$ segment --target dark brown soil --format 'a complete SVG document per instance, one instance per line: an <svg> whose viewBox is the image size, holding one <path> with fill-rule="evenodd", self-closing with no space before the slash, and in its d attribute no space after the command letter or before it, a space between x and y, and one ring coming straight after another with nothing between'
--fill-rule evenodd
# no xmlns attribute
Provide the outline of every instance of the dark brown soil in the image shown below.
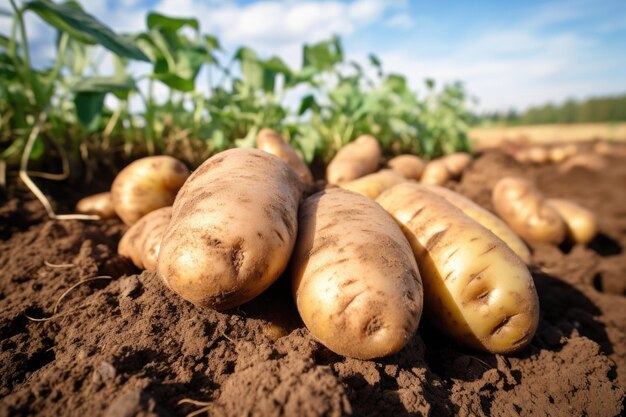
<svg viewBox="0 0 626 417"><path fill-rule="evenodd" d="M541 304L540 327L530 346L517 355L505 356L480 353L460 347L437 333L436 326L423 321L417 334L399 354L372 362L339 357L317 343L300 323L284 277L261 297L238 309L224 313L196 308L166 289L153 273L140 273L116 253L116 246L124 227L116 220L104 222L49 221L38 203L17 189L0 209L0 416L183 416L204 406L178 402L185 399L203 402L210 416L335 416L352 414L359 416L516 416L618 416L623 409L626 369L626 158L609 158L609 169L598 174L580 168L562 175L556 166L524 167L498 151L479 157L455 188L490 209L490 189L504 175L517 174L533 179L548 196L569 198L594 210L600 219L601 233L589 246L534 246L533 273ZM36 323L26 317L48 317L61 293L81 280L103 274L114 278L87 282L74 289L61 301L58 314L50 320ZM60 187L52 193L62 208L76 199L72 191Z"/></svg>

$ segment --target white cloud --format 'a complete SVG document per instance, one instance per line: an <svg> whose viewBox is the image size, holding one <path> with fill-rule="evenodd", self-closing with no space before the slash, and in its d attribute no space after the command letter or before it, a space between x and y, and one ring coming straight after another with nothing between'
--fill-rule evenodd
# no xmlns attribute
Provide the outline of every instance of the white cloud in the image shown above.
<svg viewBox="0 0 626 417"><path fill-rule="evenodd" d="M414 19L410 15L403 13L399 13L390 17L385 23L385 25L392 28L405 29L409 29L414 27L415 23Z"/></svg>

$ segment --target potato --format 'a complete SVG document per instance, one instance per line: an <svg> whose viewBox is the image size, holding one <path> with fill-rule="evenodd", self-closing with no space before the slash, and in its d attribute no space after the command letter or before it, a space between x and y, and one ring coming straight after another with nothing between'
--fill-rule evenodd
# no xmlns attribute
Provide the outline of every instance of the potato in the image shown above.
<svg viewBox="0 0 626 417"><path fill-rule="evenodd" d="M529 249L520 237L503 221L495 215L480 206L469 199L458 193L439 186L422 184L427 191L438 195L464 212L464 214L471 218L492 232L512 249L520 258L524 263L529 264L531 260L531 254Z"/></svg>
<svg viewBox="0 0 626 417"><path fill-rule="evenodd" d="M224 151L205 161L189 178L181 189L173 205L172 219L162 241L157 267L158 273L171 289L187 300L199 306L222 310L240 305L257 296L273 283L287 266L297 235L297 210L302 191L302 184L292 169L277 157L261 150L240 148Z"/></svg>
<svg viewBox="0 0 626 417"><path fill-rule="evenodd" d="M514 252L491 232L470 218L443 198L429 192L417 184L403 183L392 188L379 196L377 202L391 214L401 226L411 245L416 258L424 286L424 306L427 316L435 327L440 329L458 342L474 348L494 353L508 353L519 350L531 340L536 330L539 316L539 303L531 275L524 264Z"/></svg>
<svg viewBox="0 0 626 417"><path fill-rule="evenodd" d="M492 197L495 210L502 219L516 232L524 239L531 242L539 242L559 244L565 239L566 227L564 221L557 211L547 204L542 194L529 182L521 178L506 177L497 182L493 190Z"/></svg>
<svg viewBox="0 0 626 417"><path fill-rule="evenodd" d="M527 150L528 159L531 163L540 165L545 164L549 161L549 152L545 147L541 146L534 146Z"/></svg>
<svg viewBox="0 0 626 417"><path fill-rule="evenodd" d="M305 185L309 186L313 184L313 177L308 167L303 160L290 145L286 143L280 134L270 129L261 129L257 135L256 142L256 148L262 150L276 156L282 160L294 170L300 179Z"/></svg>
<svg viewBox="0 0 626 417"><path fill-rule="evenodd" d="M441 159L445 165L449 172L451 177L458 178L472 161L472 157L470 154L463 152L458 152L442 157Z"/></svg>
<svg viewBox="0 0 626 417"><path fill-rule="evenodd" d="M377 139L372 136L366 135L362 135L352 142L341 148L334 158L329 164L327 168L327 181L331 184L339 184L350 181L368 174L375 172L378 168L381 157L381 150Z"/></svg>
<svg viewBox="0 0 626 417"><path fill-rule="evenodd" d="M366 175L362 177L340 185L339 187L352 191L370 198L374 199L384 191L402 182L407 181L404 177L392 170L382 170L375 173Z"/></svg>
<svg viewBox="0 0 626 417"><path fill-rule="evenodd" d="M165 231L170 221L172 212L172 206L166 206L158 209L147 214L129 228L120 240L118 248L118 253L123 256L130 258L137 267L148 270L155 269L162 239Z"/></svg>
<svg viewBox="0 0 626 417"><path fill-rule="evenodd" d="M451 174L445 164L441 159L436 159L429 162L426 166L423 173L420 181L425 184L443 185L451 178Z"/></svg>
<svg viewBox="0 0 626 417"><path fill-rule="evenodd" d="M111 189L111 196L114 208L118 216L128 225L132 225L146 214L159 208L172 205L178 191L190 174L186 166L180 161L169 156L153 156L139 159L128 165L116 176Z"/></svg>
<svg viewBox="0 0 626 417"><path fill-rule="evenodd" d="M396 223L377 203L363 196L338 188L332 188L309 197L301 205L299 217L300 230L292 261L292 284L297 307L306 326L321 343L338 354L361 359L368 359L385 356L399 351L413 335L419 322L422 310L423 292L419 272L409 244Z"/></svg>
<svg viewBox="0 0 626 417"><path fill-rule="evenodd" d="M595 215L587 209L573 202L562 199L548 199L547 204L554 208L561 216L564 220L567 227L567 233L569 238L576 243L581 243L586 244L594 238L598 231L597 221Z"/></svg>
<svg viewBox="0 0 626 417"><path fill-rule="evenodd" d="M113 205L110 192L104 192L85 197L77 202L76 209L77 213L98 215L102 219L108 219L115 218L116 214Z"/></svg>
<svg viewBox="0 0 626 417"><path fill-rule="evenodd" d="M388 161L387 165L391 169L406 178L406 179L418 181L421 177L426 164L420 157L413 155L407 154L397 156Z"/></svg>

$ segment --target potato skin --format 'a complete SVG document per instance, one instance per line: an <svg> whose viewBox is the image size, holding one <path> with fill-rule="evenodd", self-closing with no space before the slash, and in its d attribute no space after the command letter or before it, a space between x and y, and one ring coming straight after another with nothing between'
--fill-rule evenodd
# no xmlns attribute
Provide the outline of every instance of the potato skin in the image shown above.
<svg viewBox="0 0 626 417"><path fill-rule="evenodd" d="M520 258L524 263L529 264L531 260L531 254L529 249L520 237L502 220L469 199L458 193L440 186L422 184L422 186L429 192L436 194L463 211L466 215L482 225L493 233L510 247Z"/></svg>
<svg viewBox="0 0 626 417"><path fill-rule="evenodd" d="M162 239L165 231L170 221L172 212L172 206L160 208L149 213L133 224L121 238L118 248L118 253L123 256L129 257L137 267L148 270L155 269Z"/></svg>
<svg viewBox="0 0 626 417"><path fill-rule="evenodd" d="M407 181L404 177L392 170L382 170L375 173L364 176L340 185L341 188L363 195L369 198L374 199L384 191L402 182Z"/></svg>
<svg viewBox="0 0 626 417"><path fill-rule="evenodd" d="M412 247L422 276L426 312L432 323L457 341L470 347L494 353L508 353L519 350L531 340L537 328L539 313L538 299L532 278L527 268L511 249L492 233L441 197L426 191L417 184L403 183L383 193L377 200L400 224Z"/></svg>
<svg viewBox="0 0 626 417"><path fill-rule="evenodd" d="M492 195L494 207L499 216L516 232L526 241L559 244L565 239L566 227L562 218L556 210L548 205L543 196L530 182L522 178L506 177L496 183Z"/></svg>
<svg viewBox="0 0 626 417"><path fill-rule="evenodd" d="M292 286L298 310L306 326L320 342L338 354L361 359L369 359L389 355L401 350L415 332L422 312L423 292L419 273L410 246L392 217L373 201L363 196L338 188L333 188L312 195L301 204L299 218L300 230L291 265Z"/></svg>
<svg viewBox="0 0 626 417"><path fill-rule="evenodd" d="M111 219L117 217L112 201L110 192L104 192L85 197L83 199L79 200L76 206L76 212L83 214L93 214L97 215L102 219Z"/></svg>
<svg viewBox="0 0 626 417"><path fill-rule="evenodd" d="M292 169L277 157L258 149L230 149L208 159L191 175L179 192L173 206L172 219L162 241L157 267L158 273L171 289L187 300L199 306L222 310L241 305L258 295L273 283L287 266L297 235L297 210L302 191L302 184Z"/></svg>
<svg viewBox="0 0 626 417"><path fill-rule="evenodd" d="M382 156L380 146L376 138L369 135L361 135L354 141L341 148L327 167L327 183L336 185L353 180L376 171Z"/></svg>
<svg viewBox="0 0 626 417"><path fill-rule="evenodd" d="M598 231L598 225L595 215L587 209L573 202L562 199L548 199L547 204L554 208L561 216L564 220L567 227L567 233L569 238L576 243L580 243L585 244L589 242L594 238Z"/></svg>
<svg viewBox="0 0 626 417"><path fill-rule="evenodd" d="M281 159L294 170L302 182L307 186L311 186L313 183L313 177L307 165L291 146L285 142L281 135L271 129L264 128L259 131L256 140L256 148L274 155Z"/></svg>
<svg viewBox="0 0 626 417"><path fill-rule="evenodd" d="M426 184L438 185L442 185L446 183L451 177L450 171L448 169L444 161L440 158L431 161L427 164L421 177L420 182Z"/></svg>
<svg viewBox="0 0 626 417"><path fill-rule="evenodd" d="M469 153L463 152L459 152L451 154L442 157L441 159L445 165L449 172L451 177L458 178L472 161L472 157Z"/></svg>
<svg viewBox="0 0 626 417"><path fill-rule="evenodd" d="M111 187L111 195L115 211L125 224L132 225L149 212L165 206L171 206L174 201L176 194L190 174L186 166L180 161L169 156L152 156L136 160L123 169L116 177Z"/></svg>
<svg viewBox="0 0 626 417"><path fill-rule="evenodd" d="M408 154L397 156L389 160L387 164L389 168L401 175L407 179L412 180L419 181L425 168L426 163L419 156Z"/></svg>

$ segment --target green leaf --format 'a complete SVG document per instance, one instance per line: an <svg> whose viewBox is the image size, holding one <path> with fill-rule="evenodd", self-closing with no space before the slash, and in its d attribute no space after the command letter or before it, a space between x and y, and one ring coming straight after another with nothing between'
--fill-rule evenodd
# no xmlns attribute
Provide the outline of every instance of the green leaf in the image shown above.
<svg viewBox="0 0 626 417"><path fill-rule="evenodd" d="M131 77L112 77L96 76L98 77L83 78L75 84L72 90L79 93L104 93L122 90L129 90L136 89L136 85L134 81Z"/></svg>
<svg viewBox="0 0 626 417"><path fill-rule="evenodd" d="M321 71L329 70L336 64L343 61L343 53L340 41L338 37L334 37L329 40L312 45L304 45L303 50L303 67L311 66Z"/></svg>
<svg viewBox="0 0 626 417"><path fill-rule="evenodd" d="M77 3L70 2L62 4L54 3L48 0L34 0L23 3L26 10L31 10L39 15L45 21L59 30L66 32L73 37L85 43L92 44L99 44L114 53L118 55L141 61L149 61L148 57L134 44L128 39L118 35L105 25L91 15L83 11Z"/></svg>
<svg viewBox="0 0 626 417"><path fill-rule="evenodd" d="M184 78L172 73L157 73L150 76L154 79L158 80L162 82L169 87L176 90L184 92L192 92L195 88L195 80L191 79Z"/></svg>
<svg viewBox="0 0 626 417"><path fill-rule="evenodd" d="M241 72L242 72L245 84L253 89L258 89L264 87L264 73L262 63L257 58L256 54L252 49L245 47L241 47L236 51L235 58L241 63Z"/></svg>
<svg viewBox="0 0 626 417"><path fill-rule="evenodd" d="M318 113L320 108L316 101L314 96L312 95L308 95L304 97L303 97L298 111L298 115L302 115L307 111L311 109L311 110Z"/></svg>
<svg viewBox="0 0 626 417"><path fill-rule="evenodd" d="M199 32L199 24L197 19L193 18L178 18L170 17L154 12L150 12L147 17L147 25L150 30L156 27L162 27L175 32L185 26L189 26Z"/></svg>
<svg viewBox="0 0 626 417"><path fill-rule="evenodd" d="M369 54L368 59L369 57L370 64L379 69L380 70L382 70L382 64L380 60L377 56L373 54Z"/></svg>
<svg viewBox="0 0 626 417"><path fill-rule="evenodd" d="M86 127L88 131L92 132L96 130L99 123L106 93L96 92L80 92L75 95L74 101L78 118L81 123Z"/></svg>
<svg viewBox="0 0 626 417"><path fill-rule="evenodd" d="M204 34L204 39L205 43L209 49L213 50L214 49L220 50L221 49L221 45L218 38L212 35L210 35L206 34L205 36Z"/></svg>
<svg viewBox="0 0 626 417"><path fill-rule="evenodd" d="M255 146L256 140L256 136L258 131L258 127L254 127L249 130L247 134L244 138L235 140L235 145L239 148L252 148Z"/></svg>

